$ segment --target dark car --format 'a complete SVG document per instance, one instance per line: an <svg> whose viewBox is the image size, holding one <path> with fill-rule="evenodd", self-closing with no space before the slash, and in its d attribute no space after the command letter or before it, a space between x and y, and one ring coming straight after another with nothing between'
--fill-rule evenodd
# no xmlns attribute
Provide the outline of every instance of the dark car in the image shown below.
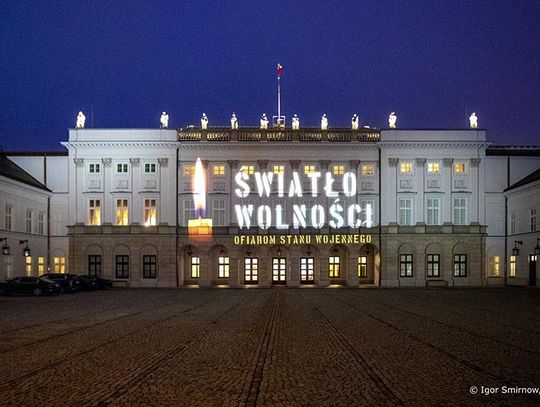
<svg viewBox="0 0 540 407"><path fill-rule="evenodd" d="M18 277L7 281L0 286L0 292L8 295L11 294L32 294L36 296L39 296L43 294L52 295L56 294L60 292L60 286L55 282L46 278L38 277Z"/></svg>
<svg viewBox="0 0 540 407"><path fill-rule="evenodd" d="M60 293L72 293L81 290L81 283L77 275L72 274L54 273L48 273L39 277L43 277L52 280L60 285Z"/></svg>
<svg viewBox="0 0 540 407"><path fill-rule="evenodd" d="M92 275L83 275L78 277L81 279L85 279L90 280L95 282L95 285L97 289L106 289L111 287L112 285L112 281L107 279Z"/></svg>
<svg viewBox="0 0 540 407"><path fill-rule="evenodd" d="M81 289L87 291L95 290L98 288L96 280L93 276L87 275L82 275L78 276L81 285Z"/></svg>

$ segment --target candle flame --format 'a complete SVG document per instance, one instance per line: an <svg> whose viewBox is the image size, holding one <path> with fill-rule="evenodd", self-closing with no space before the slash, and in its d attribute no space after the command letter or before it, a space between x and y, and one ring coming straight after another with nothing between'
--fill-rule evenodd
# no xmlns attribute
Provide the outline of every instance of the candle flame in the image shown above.
<svg viewBox="0 0 540 407"><path fill-rule="evenodd" d="M203 165L201 159L198 157L195 166L195 171L193 177L193 196L196 215L200 217L204 216L205 211L206 195L206 183Z"/></svg>

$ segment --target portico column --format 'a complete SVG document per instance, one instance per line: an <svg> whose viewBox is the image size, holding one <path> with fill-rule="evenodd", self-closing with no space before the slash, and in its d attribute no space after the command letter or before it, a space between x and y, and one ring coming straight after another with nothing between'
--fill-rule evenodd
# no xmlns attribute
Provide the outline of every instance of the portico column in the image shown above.
<svg viewBox="0 0 540 407"><path fill-rule="evenodd" d="M415 213L415 219L413 219L413 224L420 223L424 222L425 200L424 191L425 193L425 168L426 158L417 158L416 161L417 170L416 173L416 187L417 195Z"/></svg>
<svg viewBox="0 0 540 407"><path fill-rule="evenodd" d="M228 160L227 162L229 166L229 174L230 172L229 181L229 197L228 214L229 224L232 226L237 226L236 218L234 215L234 206L236 201L236 197L234 193L234 180L236 169L238 168L239 160Z"/></svg>
<svg viewBox="0 0 540 407"><path fill-rule="evenodd" d="M443 158L444 173L443 190L445 194L442 198L447 197L445 200L447 204L445 205L443 204L442 218L442 222L452 222L451 210L452 200L452 194L453 184L452 186L453 178L453 167L452 169L453 162L453 158Z"/></svg>
<svg viewBox="0 0 540 407"><path fill-rule="evenodd" d="M329 248L326 247L319 250L319 257L316 261L316 266L319 272L318 277L315 282L317 286L324 287L328 287L330 282L329 277Z"/></svg>
<svg viewBox="0 0 540 407"><path fill-rule="evenodd" d="M103 223L108 223L113 224L114 220L114 209L113 196L111 193L111 185L112 179L111 168L112 158L102 158L103 170L103 209L102 207L103 212L102 215Z"/></svg>
<svg viewBox="0 0 540 407"><path fill-rule="evenodd" d="M132 195L131 204L131 212L129 215L130 223L136 223L143 224L144 222L142 210L142 204L139 193L141 188L140 184L141 180L141 175L139 171L140 165L140 158L130 158L131 170L131 197Z"/></svg>

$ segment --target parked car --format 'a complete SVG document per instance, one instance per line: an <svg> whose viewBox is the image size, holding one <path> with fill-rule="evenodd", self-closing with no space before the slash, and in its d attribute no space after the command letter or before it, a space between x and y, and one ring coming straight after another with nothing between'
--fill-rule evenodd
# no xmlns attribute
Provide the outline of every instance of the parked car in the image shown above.
<svg viewBox="0 0 540 407"><path fill-rule="evenodd" d="M0 285L0 293L8 295L13 294L31 294L38 296L45 294L50 295L58 294L61 290L59 284L46 278L38 277L16 277Z"/></svg>
<svg viewBox="0 0 540 407"><path fill-rule="evenodd" d="M95 290L98 288L96 280L94 277L95 276L85 275L78 276L81 284L81 289L86 291Z"/></svg>
<svg viewBox="0 0 540 407"><path fill-rule="evenodd" d="M92 280L94 281L97 289L106 289L111 287L112 286L112 282L111 280L100 277L93 275L83 275L78 277L82 280L83 279Z"/></svg>
<svg viewBox="0 0 540 407"><path fill-rule="evenodd" d="M81 290L81 283L77 275L73 274L53 273L48 273L39 277L49 278L48 279L52 280L60 285L61 293L67 292L68 293L72 293Z"/></svg>

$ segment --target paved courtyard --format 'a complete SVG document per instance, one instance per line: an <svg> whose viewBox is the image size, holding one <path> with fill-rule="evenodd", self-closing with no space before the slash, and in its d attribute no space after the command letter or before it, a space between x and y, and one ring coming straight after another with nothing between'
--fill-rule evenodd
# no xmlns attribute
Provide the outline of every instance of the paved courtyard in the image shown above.
<svg viewBox="0 0 540 407"><path fill-rule="evenodd" d="M540 290L527 288L446 290L396 289L274 289L220 289L116 290L39 298L27 297L0 297L0 404L13 406L62 405L168 405L172 406L271 405L302 406L403 405L540 405L540 395L502 394L506 386L511 389L540 386ZM481 395L486 388L492 388L496 395Z"/></svg>

